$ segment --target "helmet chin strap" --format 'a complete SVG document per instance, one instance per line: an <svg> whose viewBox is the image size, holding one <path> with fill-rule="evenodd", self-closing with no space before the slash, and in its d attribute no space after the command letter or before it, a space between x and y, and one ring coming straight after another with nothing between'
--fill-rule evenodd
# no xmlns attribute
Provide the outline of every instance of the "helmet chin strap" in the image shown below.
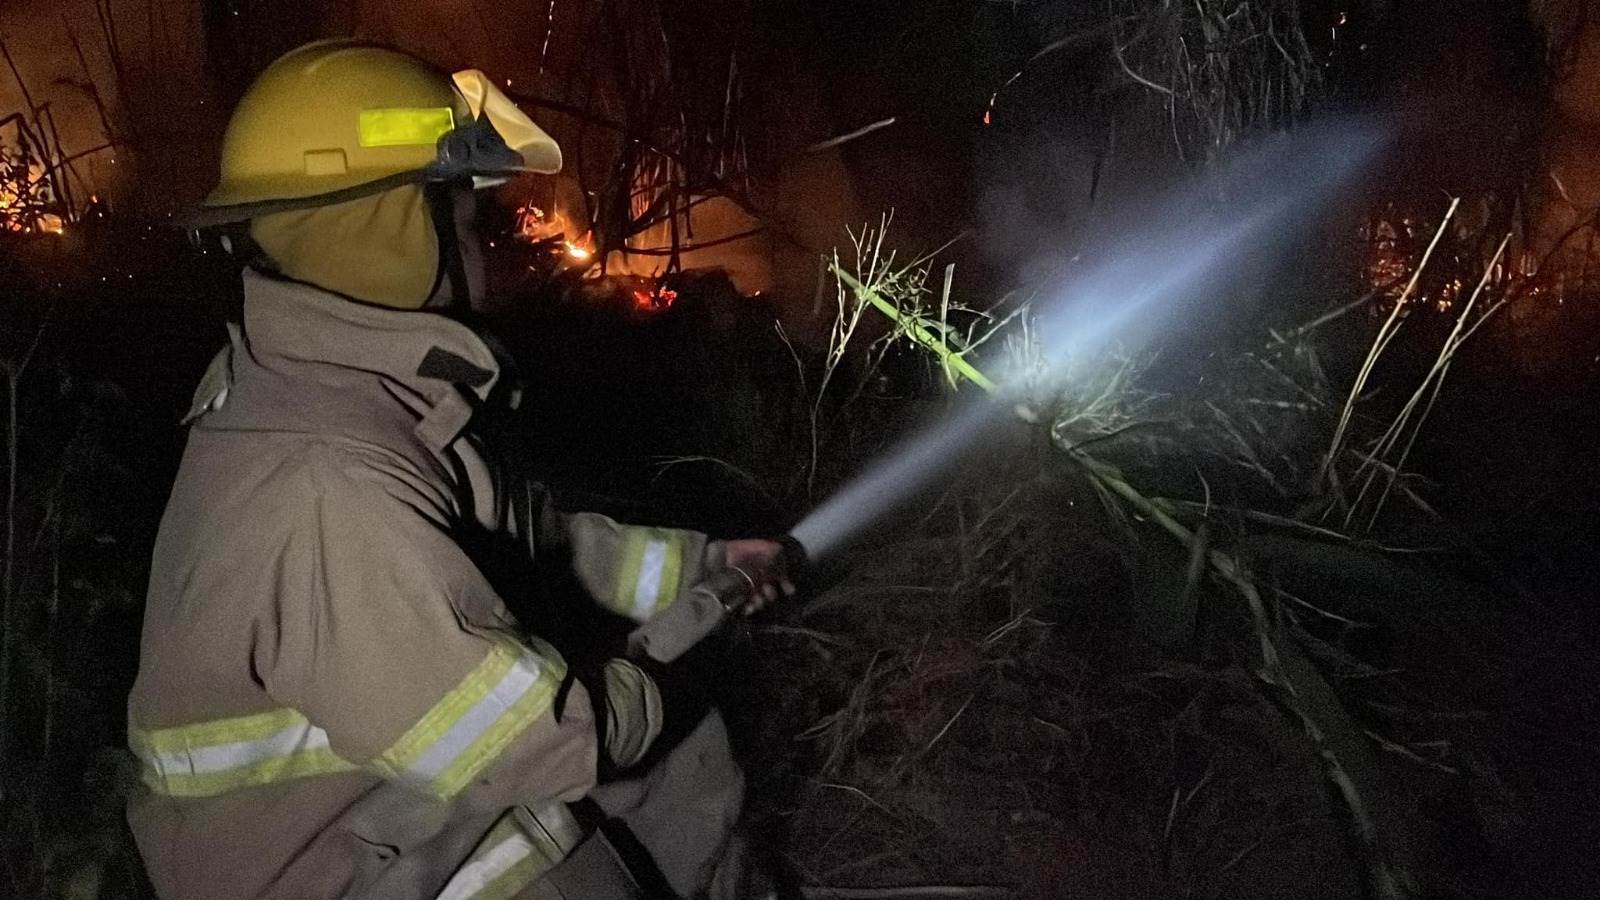
<svg viewBox="0 0 1600 900"><path fill-rule="evenodd" d="M470 309L471 290L460 248L460 235L455 222L453 184L449 182L431 182L425 188L425 194L438 243L438 264L433 284L423 308L453 313L465 312ZM445 303L439 303L436 299L447 277L450 285L450 295Z"/></svg>

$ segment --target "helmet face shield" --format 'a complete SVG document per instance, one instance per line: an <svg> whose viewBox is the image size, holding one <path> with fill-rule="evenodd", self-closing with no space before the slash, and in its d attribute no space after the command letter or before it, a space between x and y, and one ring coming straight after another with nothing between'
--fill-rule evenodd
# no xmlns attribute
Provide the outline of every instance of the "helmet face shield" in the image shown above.
<svg viewBox="0 0 1600 900"><path fill-rule="evenodd" d="M543 174L554 174L560 171L563 163L561 151L554 139L536 124L480 70L465 70L452 76L457 92L465 100L474 122L490 127L501 139L506 147L516 155L517 161L513 167L499 172L483 171L472 173L478 175L508 175L523 172Z"/></svg>
<svg viewBox="0 0 1600 900"><path fill-rule="evenodd" d="M426 169L428 181L462 181L470 179L498 179L527 170L524 164L524 157L509 146L504 138L487 118L477 118L453 129L440 137L437 142L438 159Z"/></svg>

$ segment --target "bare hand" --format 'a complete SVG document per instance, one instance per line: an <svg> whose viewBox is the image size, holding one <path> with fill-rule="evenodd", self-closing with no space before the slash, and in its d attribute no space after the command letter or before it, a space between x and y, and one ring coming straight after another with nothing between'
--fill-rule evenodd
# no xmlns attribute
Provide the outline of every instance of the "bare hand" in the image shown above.
<svg viewBox="0 0 1600 900"><path fill-rule="evenodd" d="M782 597L792 596L796 590L789 574L785 571L782 545L777 542L763 539L740 539L723 541L726 566L743 572L751 581L751 593L744 609L746 616L758 612Z"/></svg>

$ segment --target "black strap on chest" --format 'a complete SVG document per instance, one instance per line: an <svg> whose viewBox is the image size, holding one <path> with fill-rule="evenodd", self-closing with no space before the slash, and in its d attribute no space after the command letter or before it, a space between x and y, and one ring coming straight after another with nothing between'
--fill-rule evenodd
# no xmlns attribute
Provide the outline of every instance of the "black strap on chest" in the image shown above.
<svg viewBox="0 0 1600 900"><path fill-rule="evenodd" d="M455 223L454 195L457 185L453 182L429 182L424 190L438 244L438 264L433 284L427 297L432 301L447 277L451 288L450 301L446 308L468 309L470 302L470 288L460 247L460 235Z"/></svg>

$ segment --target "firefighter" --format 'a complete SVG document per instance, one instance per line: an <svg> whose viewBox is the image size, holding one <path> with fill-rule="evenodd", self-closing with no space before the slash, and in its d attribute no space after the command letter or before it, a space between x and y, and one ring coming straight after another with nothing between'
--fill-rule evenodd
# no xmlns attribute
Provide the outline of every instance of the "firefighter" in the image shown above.
<svg viewBox="0 0 1600 900"><path fill-rule="evenodd" d="M321 42L290 52L266 70L239 103L224 140L220 182L191 224L232 227L233 250L251 246L240 317L194 397L188 443L154 549L138 676L129 701L129 738L143 775L128 815L148 872L162 897L563 897L604 898L747 891L729 875L745 869L730 831L744 791L720 718L699 709L678 722L670 672L621 659L568 659L543 628L539 598L518 622L477 548L506 548L546 569L559 565L604 609L642 622L708 574L734 568L747 575L756 606L792 590L769 540L714 541L690 531L620 525L600 515L556 512L541 488L504 465L482 423L516 400L508 363L462 316L484 281L471 231L471 190L521 172L556 173L560 148L476 70L447 76L397 51L353 42Z"/></svg>

